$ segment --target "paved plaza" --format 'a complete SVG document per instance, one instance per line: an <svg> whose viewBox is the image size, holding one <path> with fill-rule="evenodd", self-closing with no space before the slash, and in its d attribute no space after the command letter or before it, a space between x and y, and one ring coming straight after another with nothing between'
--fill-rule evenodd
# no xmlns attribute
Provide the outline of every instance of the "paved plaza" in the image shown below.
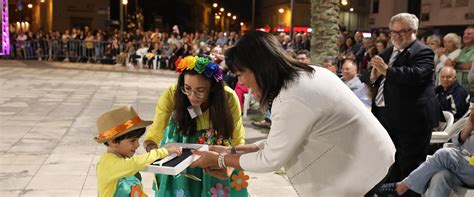
<svg viewBox="0 0 474 197"><path fill-rule="evenodd" d="M157 71L130 69L105 65L50 62L0 60L0 196L78 196L97 196L97 186L95 166L99 156L105 149L104 145L96 143L93 138L96 134L95 119L102 113L116 106L132 105L144 119L152 119L156 102L163 90L176 81L177 75L171 71ZM250 176L249 189L251 196L296 196L285 177L275 173L257 174L248 172ZM246 118L245 123L247 144L266 137L266 133L254 128ZM141 173L144 177L143 182L147 193L153 195L151 188L152 173ZM138 152L145 152L141 147Z"/></svg>

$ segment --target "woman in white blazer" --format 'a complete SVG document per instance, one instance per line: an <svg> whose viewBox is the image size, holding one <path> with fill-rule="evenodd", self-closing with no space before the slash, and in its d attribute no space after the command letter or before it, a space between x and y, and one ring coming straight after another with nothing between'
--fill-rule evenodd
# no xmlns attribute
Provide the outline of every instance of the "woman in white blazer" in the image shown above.
<svg viewBox="0 0 474 197"><path fill-rule="evenodd" d="M251 144L229 148L217 146L210 147L210 151L194 151L202 157L191 165L207 168L206 172L218 175L219 168L232 167L253 172L270 172L285 167L289 181L300 196L362 196L383 179L394 161L395 148L390 138L384 128L357 97L353 93L337 76L323 68L310 66L299 62L288 55L274 36L268 33L255 31L244 35L235 46L226 51L226 64L239 76L239 81L251 89L262 106L272 101L272 126L267 139Z"/></svg>

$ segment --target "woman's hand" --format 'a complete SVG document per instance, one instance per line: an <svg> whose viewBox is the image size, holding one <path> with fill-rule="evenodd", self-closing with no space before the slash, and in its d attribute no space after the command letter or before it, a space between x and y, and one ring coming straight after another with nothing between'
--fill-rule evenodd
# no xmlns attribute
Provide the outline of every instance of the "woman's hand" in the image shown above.
<svg viewBox="0 0 474 197"><path fill-rule="evenodd" d="M190 166L191 167L198 167L205 168L212 167L216 168L218 165L218 161L217 163L218 158L218 154L217 152L209 151L202 151L194 150L192 151L194 155L199 155L200 157L199 159L193 162Z"/></svg>
<svg viewBox="0 0 474 197"><path fill-rule="evenodd" d="M158 147L158 145L154 142L150 140L145 140L144 143L144 147L147 152L149 152L153 149L157 149Z"/></svg>
<svg viewBox="0 0 474 197"><path fill-rule="evenodd" d="M210 146L209 147L209 151L213 151L219 153L229 153L227 154L231 153L231 147L229 147L218 145L212 145Z"/></svg>
<svg viewBox="0 0 474 197"><path fill-rule="evenodd" d="M226 180L230 178L232 173L233 168L214 168L210 167L208 168L204 168L204 172L210 175L222 180Z"/></svg>

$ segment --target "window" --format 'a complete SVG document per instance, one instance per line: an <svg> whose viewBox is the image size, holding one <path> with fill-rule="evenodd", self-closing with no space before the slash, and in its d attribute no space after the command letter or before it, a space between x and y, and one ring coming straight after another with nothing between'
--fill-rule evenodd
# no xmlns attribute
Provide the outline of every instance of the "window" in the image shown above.
<svg viewBox="0 0 474 197"><path fill-rule="evenodd" d="M372 13L375 14L379 12L379 0L373 0L372 9Z"/></svg>

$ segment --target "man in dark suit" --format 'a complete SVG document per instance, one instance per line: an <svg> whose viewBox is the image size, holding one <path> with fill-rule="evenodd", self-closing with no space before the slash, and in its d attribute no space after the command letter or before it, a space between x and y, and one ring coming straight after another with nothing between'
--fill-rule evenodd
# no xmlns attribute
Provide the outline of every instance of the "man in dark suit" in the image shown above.
<svg viewBox="0 0 474 197"><path fill-rule="evenodd" d="M416 16L408 13L401 13L392 17L389 25L393 46L389 47L378 55L371 59L371 64L372 68L367 70L364 76L365 81L369 81L373 88L374 92L372 100L372 112L378 119L388 132L397 149L395 162L388 173L386 181L391 182L396 182L400 181L416 168L425 160L428 151L432 129L438 124L440 111L438 102L434 94L433 76L434 72L434 52L415 38L418 27L418 20ZM419 196L418 194L407 192L405 196Z"/></svg>

